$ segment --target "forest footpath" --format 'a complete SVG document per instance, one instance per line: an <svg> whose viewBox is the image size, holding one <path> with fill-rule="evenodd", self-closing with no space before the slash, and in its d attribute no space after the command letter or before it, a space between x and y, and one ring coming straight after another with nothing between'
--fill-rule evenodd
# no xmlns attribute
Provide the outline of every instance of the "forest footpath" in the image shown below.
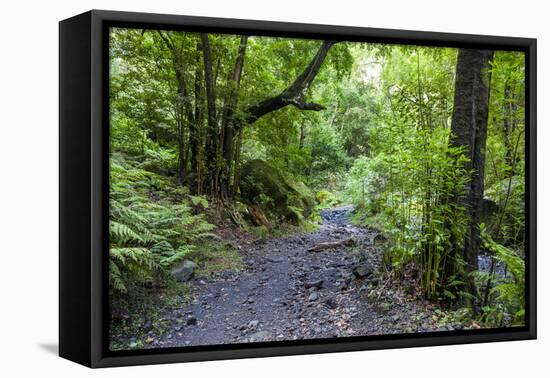
<svg viewBox="0 0 550 378"><path fill-rule="evenodd" d="M441 327L437 324L433 306L418 297L406 294L380 278L381 248L376 246L379 235L377 231L357 227L347 219L353 207L345 206L321 212L322 224L318 231L252 242L242 247L245 265L240 272L223 272L212 278L198 277L192 280L194 300L193 305L177 307L162 317L163 329L150 329L146 335L136 335L116 342L132 345L138 339L146 339L148 347L166 347L323 338L451 330L453 326ZM326 248L333 242L342 242L338 247Z"/></svg>
<svg viewBox="0 0 550 378"><path fill-rule="evenodd" d="M113 28L110 34L110 161L109 290L112 342L112 350L155 346L330 336L431 330L457 322L472 328L498 328L525 325L525 192L525 54L520 51L500 51L188 32ZM318 224L317 211L340 203L354 205L354 223L380 232L356 229L338 215L346 209L327 212L320 231L303 234ZM177 269L195 269L196 278L180 286L171 273ZM355 242L316 252L307 251L320 242L346 241L353 233ZM441 307L432 312L415 308L414 315L404 316L401 307L425 304L424 299ZM365 261L370 264L359 279L354 279L353 269ZM225 223L251 234L226 232ZM303 232L293 236L279 236L291 229ZM270 240L253 241L258 235Z"/></svg>

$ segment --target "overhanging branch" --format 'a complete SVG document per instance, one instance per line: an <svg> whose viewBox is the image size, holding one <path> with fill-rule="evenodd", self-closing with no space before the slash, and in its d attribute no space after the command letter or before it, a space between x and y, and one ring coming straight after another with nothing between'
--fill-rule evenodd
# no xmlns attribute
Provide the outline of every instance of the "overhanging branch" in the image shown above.
<svg viewBox="0 0 550 378"><path fill-rule="evenodd" d="M318 51L312 60L303 72L297 77L293 83L277 96L264 100L257 104L251 106L247 109L244 120L236 120L236 128L253 123L263 116L267 114L280 109L288 105L294 106L301 110L319 111L326 108L319 104L305 102L305 96L308 89L317 75L331 47L338 42L325 40L321 45Z"/></svg>

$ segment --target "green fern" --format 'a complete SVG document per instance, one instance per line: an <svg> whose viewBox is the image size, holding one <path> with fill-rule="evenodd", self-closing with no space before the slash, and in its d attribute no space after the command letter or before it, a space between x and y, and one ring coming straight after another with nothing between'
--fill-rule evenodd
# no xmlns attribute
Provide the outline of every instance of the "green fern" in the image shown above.
<svg viewBox="0 0 550 378"><path fill-rule="evenodd" d="M113 288L118 291L123 293L127 292L127 289L123 278L119 268L115 262L111 260L110 263L109 268L110 266L109 273L110 283Z"/></svg>
<svg viewBox="0 0 550 378"><path fill-rule="evenodd" d="M486 249L494 254L494 258L500 262L506 265L509 275L504 278L499 278L496 285L490 290L490 294L495 297L494 301L496 305L485 307L484 312L490 314L497 322L501 322L505 314L509 314L512 318L513 324L523 324L525 313L525 261L513 250L494 241L488 233L483 229L482 234L483 245ZM493 277L494 280L499 277Z"/></svg>
<svg viewBox="0 0 550 378"><path fill-rule="evenodd" d="M128 226L124 224L111 220L109 227L110 233L110 237L112 241L118 244L123 244L129 242L133 242L142 243L143 241L139 234L138 234Z"/></svg>
<svg viewBox="0 0 550 378"><path fill-rule="evenodd" d="M195 249L189 246L182 246L169 255L160 259L160 265L165 267L169 267L173 265L175 263L179 262L188 256L188 255Z"/></svg>
<svg viewBox="0 0 550 378"><path fill-rule="evenodd" d="M148 164L137 164L120 154L116 154L111 157L110 224L110 285L115 292L125 293L132 287L154 280L159 280L166 276L172 266L187 257L192 252L196 250L195 245L205 238L211 237L214 226L207 222L202 215L194 215L190 207L200 204L205 208L209 205L204 197L188 196L184 190L173 189L173 185L166 185L166 178L143 169ZM158 155L148 154L151 159ZM166 192L160 189L167 187Z"/></svg>

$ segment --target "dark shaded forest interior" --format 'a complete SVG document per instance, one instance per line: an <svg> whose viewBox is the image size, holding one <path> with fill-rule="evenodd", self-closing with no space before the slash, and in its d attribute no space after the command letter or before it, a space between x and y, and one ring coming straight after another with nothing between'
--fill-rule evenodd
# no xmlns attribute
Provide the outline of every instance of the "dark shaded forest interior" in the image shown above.
<svg viewBox="0 0 550 378"><path fill-rule="evenodd" d="M111 349L124 349L398 333L407 333L518 326L524 325L525 281L525 56L522 52L462 49L116 28L110 33L110 269Z"/></svg>

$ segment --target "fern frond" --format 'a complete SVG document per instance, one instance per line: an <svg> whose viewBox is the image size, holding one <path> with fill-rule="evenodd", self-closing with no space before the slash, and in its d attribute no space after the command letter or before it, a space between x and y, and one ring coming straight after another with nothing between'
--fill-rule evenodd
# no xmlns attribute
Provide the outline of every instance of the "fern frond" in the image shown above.
<svg viewBox="0 0 550 378"><path fill-rule="evenodd" d="M194 249L189 246L182 246L172 254L169 256L165 257L160 260L160 264L163 266L167 267L173 265L173 264L182 260L190 254L193 250Z"/></svg>
<svg viewBox="0 0 550 378"><path fill-rule="evenodd" d="M127 289L118 266L112 261L110 261L109 268L110 266L109 273L109 277L111 286L116 290L123 293L127 292Z"/></svg>
<svg viewBox="0 0 550 378"><path fill-rule="evenodd" d="M109 226L111 240L118 244L123 244L131 241L139 243L142 243L143 241L142 237L128 226L124 224L111 220Z"/></svg>

